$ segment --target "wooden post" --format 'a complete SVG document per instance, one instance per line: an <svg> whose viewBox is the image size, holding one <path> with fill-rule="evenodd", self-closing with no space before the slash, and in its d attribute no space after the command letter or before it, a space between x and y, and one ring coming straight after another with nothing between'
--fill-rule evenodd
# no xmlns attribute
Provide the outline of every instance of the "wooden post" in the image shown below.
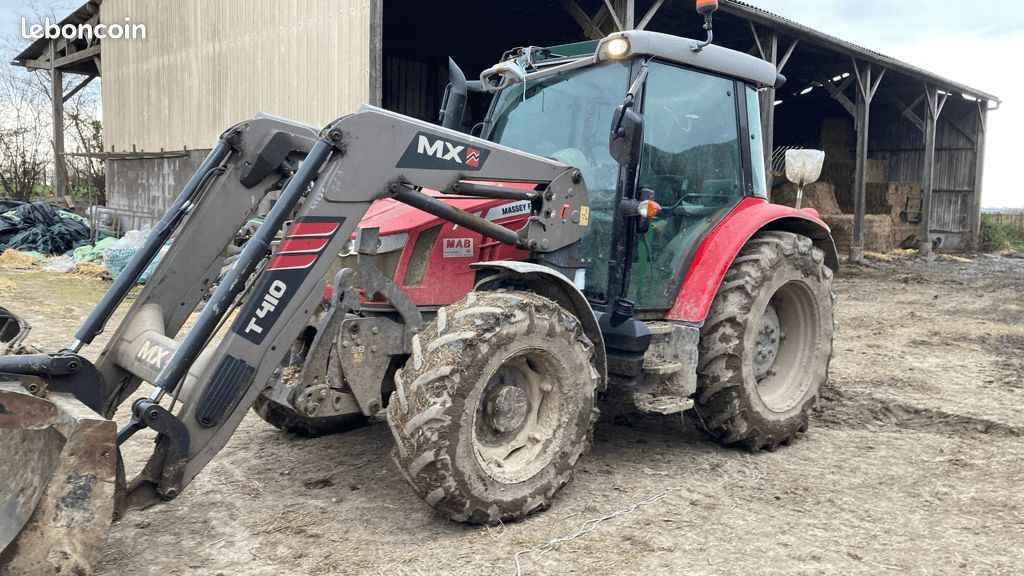
<svg viewBox="0 0 1024 576"><path fill-rule="evenodd" d="M56 58L55 40L51 40L49 48L52 112L53 133L54 167L53 193L59 197L67 195L67 175L64 163L64 131L63 127L64 109L63 86L62 71L55 66Z"/></svg>
<svg viewBox="0 0 1024 576"><path fill-rule="evenodd" d="M924 149L923 188L921 210L921 229L919 237L919 253L924 256L930 254L932 250L931 225L931 206L934 187L934 173L937 126L938 118L946 99L947 94L943 94L940 100L937 88L926 83L925 90Z"/></svg>
<svg viewBox="0 0 1024 576"><path fill-rule="evenodd" d="M383 9L383 0L371 0L370 5L369 56L369 79L368 98L371 104L382 107L382 87L383 65L382 49L383 37L382 29Z"/></svg>
<svg viewBox="0 0 1024 576"><path fill-rule="evenodd" d="M855 123L857 132L856 161L854 191L854 217L852 229L852 237L849 256L851 262L863 262L864 249L863 232L866 203L866 177L869 143L870 111L871 102L887 69L882 68L877 77L873 78L874 69L872 63L865 63L863 72L854 58L853 63L858 86L855 109Z"/></svg>
<svg viewBox="0 0 1024 576"><path fill-rule="evenodd" d="M773 137L774 127L774 116L776 93L774 86L762 90L760 101L760 106L762 129L762 142L764 150L764 158L769 164L772 158L774 141ZM773 31L764 48L763 59L777 66L778 58L778 35Z"/></svg>
<svg viewBox="0 0 1024 576"><path fill-rule="evenodd" d="M774 87L769 87L762 90L759 96L760 112L762 128L762 141L766 166L765 174L769 178L768 189L771 189L771 165L774 148L774 124L776 91ZM767 39L763 39L752 21L748 23L755 42L754 50L759 54L762 59L775 65L777 72L781 73L800 40L794 39L789 45L780 59L779 54L779 36L773 29Z"/></svg>
<svg viewBox="0 0 1024 576"><path fill-rule="evenodd" d="M863 261L863 226L865 214L866 186L866 172L868 148L868 135L870 115L870 103L859 89L856 96L856 107L855 128L857 135L854 191L854 217L852 229L852 237L849 258L850 262L858 262Z"/></svg>
<svg viewBox="0 0 1024 576"><path fill-rule="evenodd" d="M634 29L635 19L635 11L634 0L614 0L614 11L612 12L620 26L620 30L630 30Z"/></svg>
<svg viewBox="0 0 1024 576"><path fill-rule="evenodd" d="M987 130L987 120L988 102L981 99L978 103L978 125L975 143L976 160L975 179L972 208L970 216L970 228L975 249L980 249L980 234L982 189L984 165L985 145ZM1024 213L1018 216L1024 217Z"/></svg>

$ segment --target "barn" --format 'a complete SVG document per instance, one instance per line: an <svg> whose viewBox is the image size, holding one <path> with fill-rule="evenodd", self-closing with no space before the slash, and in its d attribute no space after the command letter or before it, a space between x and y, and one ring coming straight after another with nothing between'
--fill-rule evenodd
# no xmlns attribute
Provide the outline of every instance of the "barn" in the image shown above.
<svg viewBox="0 0 1024 576"><path fill-rule="evenodd" d="M620 29L644 29L697 38L705 36L691 0L536 0L524 3L388 0L303 0L135 2L128 0L90 0L62 21L71 24L132 22L146 24L145 39L39 39L17 56L14 65L49 71L54 93L65 95L101 76L108 205L140 226L158 216L227 126L264 111L321 126L367 102L422 119L435 120L447 79L447 57L452 57L472 77L514 46L547 46L598 38ZM997 97L735 0L722 0L715 18L715 43L770 60L789 81L780 89L761 92L762 121L774 201L787 202L792 195L780 177L785 149L816 148L827 151L822 181L807 197L832 226L842 250L858 261L866 250L885 250L897 246L971 248L978 239L988 112L1000 105ZM62 137L54 135L58 158L63 154ZM54 98L54 114L59 117L63 98Z"/></svg>

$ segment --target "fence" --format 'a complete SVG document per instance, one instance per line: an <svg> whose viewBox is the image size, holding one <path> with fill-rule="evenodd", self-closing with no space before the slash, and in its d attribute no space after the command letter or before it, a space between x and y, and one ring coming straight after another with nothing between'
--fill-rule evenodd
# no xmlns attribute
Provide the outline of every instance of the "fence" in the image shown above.
<svg viewBox="0 0 1024 576"><path fill-rule="evenodd" d="M982 213L982 220L987 223L1010 228L1015 236L1019 238L1024 238L1024 210L1020 210L1014 212Z"/></svg>

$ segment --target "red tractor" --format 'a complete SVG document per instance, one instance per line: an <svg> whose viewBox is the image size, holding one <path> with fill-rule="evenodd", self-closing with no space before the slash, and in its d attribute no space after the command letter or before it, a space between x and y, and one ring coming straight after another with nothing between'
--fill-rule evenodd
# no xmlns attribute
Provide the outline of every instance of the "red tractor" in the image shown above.
<svg viewBox="0 0 1024 576"><path fill-rule="evenodd" d="M839 263L829 231L813 209L799 210L767 202L757 88L785 81L764 63L711 45L695 51L693 41L656 33L627 31L596 42L515 52L470 84L453 64L442 124L460 126L464 94L476 90L496 93L481 127L484 139L578 167L590 193L589 230L575 249L582 267L572 268L492 238L442 214L436 215L394 199L375 202L359 225L377 238L376 268L403 293L425 322L406 348L399 344L403 314L387 291L357 290L310 322L281 371L253 407L266 421L289 432L311 436L347 430L384 407L396 441L395 460L419 495L454 519L481 523L515 519L546 506L589 445L597 394L611 387L630 396L638 410L670 414L691 410L707 432L723 443L772 450L806 430L819 387L827 380L833 329L831 278ZM513 231L523 228L536 210L521 193L540 191L533 182L477 182L496 189L473 198L444 198L447 204ZM355 235L332 270L363 270ZM368 338L364 323L384 323L398 321L389 338ZM578 290L565 290L549 278L550 269L560 271Z"/></svg>
<svg viewBox="0 0 1024 576"><path fill-rule="evenodd" d="M832 277L839 263L829 230L816 213L768 203L757 90L783 82L772 64L704 42L632 30L591 43L515 50L471 83L454 67L441 127L368 106L317 129L278 118L261 116L229 128L64 351L0 357L0 485L15 487L0 494L0 573L73 573L97 562L112 516L175 498L227 442L250 407L278 428L310 434L340 431L386 409L398 468L426 503L457 521L488 523L518 519L548 506L590 444L598 395L614 391L631 399L638 410L676 415L690 409L712 437L753 450L774 449L802 434L829 368L833 331ZM96 338L142 272L163 248L164 258L94 362L79 353ZM224 276L224 247L274 190L280 197ZM154 449L145 467L129 480L118 449L144 427L157 432ZM494 94L479 137L460 132L468 91ZM18 340L18 320L0 312L3 340ZM111 418L131 399L131 421L118 432ZM135 395L143 381L153 385L148 397Z"/></svg>

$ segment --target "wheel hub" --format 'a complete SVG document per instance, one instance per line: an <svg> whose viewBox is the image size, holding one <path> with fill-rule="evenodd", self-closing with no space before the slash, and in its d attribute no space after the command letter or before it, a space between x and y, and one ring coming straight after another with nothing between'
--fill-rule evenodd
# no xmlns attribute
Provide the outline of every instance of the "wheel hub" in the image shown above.
<svg viewBox="0 0 1024 576"><path fill-rule="evenodd" d="M769 303L764 311L756 338L753 363L755 378L759 380L769 375L778 353L782 336L778 315L773 305Z"/></svg>
<svg viewBox="0 0 1024 576"><path fill-rule="evenodd" d="M517 386L505 385L492 394L486 405L487 423L500 434L502 434L516 430L522 426L528 415L530 406L528 392Z"/></svg>

